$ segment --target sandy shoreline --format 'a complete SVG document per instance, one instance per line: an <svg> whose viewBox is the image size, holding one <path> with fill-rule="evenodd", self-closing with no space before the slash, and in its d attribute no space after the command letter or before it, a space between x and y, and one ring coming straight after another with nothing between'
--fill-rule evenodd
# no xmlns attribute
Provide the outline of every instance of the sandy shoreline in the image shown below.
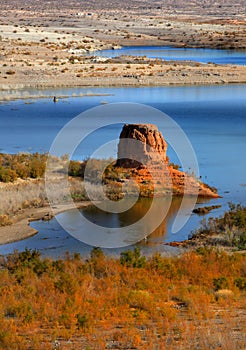
<svg viewBox="0 0 246 350"><path fill-rule="evenodd" d="M21 214L19 214L13 218L13 225L4 226L0 227L0 245L2 245L22 240L30 237L38 233L38 231L30 226L30 222L35 221L42 220L40 219L46 220L51 219L53 216L66 211L74 209L75 205L78 209L91 205L91 202L87 201L83 201L73 204L68 204L58 205L54 208L52 208L48 205L44 207L38 208L32 208L24 210Z"/></svg>
<svg viewBox="0 0 246 350"><path fill-rule="evenodd" d="M140 78L132 76L133 77L111 77L91 79L87 78L80 81L80 83L75 83L69 79L54 83L48 80L45 84L35 85L30 84L26 85L16 83L7 85L0 85L0 103L16 100L23 100L28 101L39 99L52 99L55 94L58 99L76 98L80 97L97 96L106 97L110 94L85 94L81 93L61 94L57 90L62 88L66 89L103 88L111 88L130 87L134 88L143 87L153 87L192 86L233 85L237 85L246 84L246 67L244 68L238 67L233 69L234 73L230 73L231 70L226 71L224 66L216 69L216 72L209 69L202 71L193 72L192 74L179 72L175 73L173 77L169 78L158 76L145 76ZM53 95L40 94L41 91L46 89L53 89ZM34 89L34 91L29 94L26 89ZM39 90L39 92L35 94L35 90Z"/></svg>
<svg viewBox="0 0 246 350"><path fill-rule="evenodd" d="M88 97L106 97L111 96L114 94L92 93L88 94L84 93L61 94L58 91L58 87L50 87L50 89L53 89L53 94L50 94L40 93L42 90L39 89L35 94L35 89L31 92L33 93L29 93L26 91L21 89L11 90L6 90L2 91L0 98L0 103L2 102L6 102L16 100L26 100L26 104L31 104L32 99L33 100L40 99L49 99L53 100L54 99L54 95L59 99L61 100L69 98ZM63 87L68 89L71 88L77 88L72 86L67 86L69 87ZM45 87L44 89L44 93L46 91Z"/></svg>
<svg viewBox="0 0 246 350"><path fill-rule="evenodd" d="M149 64L145 63L120 64L116 63L99 64L89 73L82 64L75 65L66 72L62 73L58 71L54 72L48 70L44 71L39 71L38 69L26 72L22 70L16 70L15 76L9 76L7 81L0 81L0 100L9 100L17 98L30 99L38 97L38 94L28 92L24 89L44 89L73 88L114 87L137 87L160 86L222 85L227 84L246 84L246 66L203 64L195 64L192 62L162 63L164 62L154 63ZM39 81L35 80L37 75L41 77ZM86 94L77 94L78 96L89 96ZM28 75L28 80L24 79L24 75ZM95 73L94 70L100 70L100 73ZM86 70L87 73L77 73ZM61 96L62 99L71 96ZM55 78L51 76L55 73ZM22 96L19 97L21 91Z"/></svg>

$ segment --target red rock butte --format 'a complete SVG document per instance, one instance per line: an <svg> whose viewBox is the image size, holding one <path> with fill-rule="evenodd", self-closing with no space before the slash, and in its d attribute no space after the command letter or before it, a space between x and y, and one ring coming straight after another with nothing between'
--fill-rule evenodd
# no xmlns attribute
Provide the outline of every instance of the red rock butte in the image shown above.
<svg viewBox="0 0 246 350"><path fill-rule="evenodd" d="M161 132L159 131L157 126L152 124L125 124L121 132L118 147L118 158L115 166L131 173L131 178L141 185L150 186L154 186L156 190L161 192L165 188L164 194L171 192L175 195L183 195L185 191L185 195L197 195L201 197L215 198L219 197L216 189L209 186L203 183L192 175L176 169L172 165L168 163L169 160L166 154L168 146Z"/></svg>
<svg viewBox="0 0 246 350"><path fill-rule="evenodd" d="M150 124L125 124L122 130L120 135L120 139L118 147L118 155L117 166L128 167L136 167L141 164L145 165L156 164L162 162L166 163L167 161L166 150L167 152L167 144L164 139L161 133L158 129L156 125ZM135 142L130 141L134 140Z"/></svg>

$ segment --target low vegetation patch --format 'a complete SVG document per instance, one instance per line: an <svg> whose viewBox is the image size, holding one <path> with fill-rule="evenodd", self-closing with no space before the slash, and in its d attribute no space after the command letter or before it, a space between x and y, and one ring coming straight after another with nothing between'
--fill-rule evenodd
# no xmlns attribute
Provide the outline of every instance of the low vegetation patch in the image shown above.
<svg viewBox="0 0 246 350"><path fill-rule="evenodd" d="M12 220L10 219L8 215L4 214L6 215L0 215L0 226L7 226L12 224Z"/></svg>
<svg viewBox="0 0 246 350"><path fill-rule="evenodd" d="M238 204L229 203L229 210L224 213L224 215L218 218L209 218L208 220L203 219L201 228L191 235L188 243L192 244L198 242L202 244L209 245L216 245L220 246L233 247L240 250L246 250L246 207Z"/></svg>
<svg viewBox="0 0 246 350"><path fill-rule="evenodd" d="M35 154L28 154L23 153L17 154L6 154L0 153L0 182L13 182L19 178L23 179L32 178L39 178L43 176L45 171L46 164L47 158L47 154L33 153Z"/></svg>
<svg viewBox="0 0 246 350"><path fill-rule="evenodd" d="M207 249L186 253L178 257L169 258L156 254L148 258L143 256L138 248L122 252L119 258L106 257L100 248L94 248L87 259L82 259L79 254L56 260L41 257L37 251L27 250L0 258L0 349L83 349L189 349L244 349L245 343L244 332L246 321L242 311L245 306L246 281L245 256L238 254L228 254L211 249Z"/></svg>

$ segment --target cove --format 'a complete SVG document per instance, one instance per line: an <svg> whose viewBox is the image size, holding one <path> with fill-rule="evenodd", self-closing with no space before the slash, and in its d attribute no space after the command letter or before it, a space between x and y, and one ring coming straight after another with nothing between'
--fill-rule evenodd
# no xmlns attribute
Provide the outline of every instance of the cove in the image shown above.
<svg viewBox="0 0 246 350"><path fill-rule="evenodd" d="M98 51L94 54L95 56L111 58L123 56L136 56L161 59L169 61L183 61L185 60L198 62L203 63L227 64L242 65L246 64L246 50L226 50L220 49L198 48L179 48L163 46L132 46L130 47L122 47L121 49L107 50Z"/></svg>

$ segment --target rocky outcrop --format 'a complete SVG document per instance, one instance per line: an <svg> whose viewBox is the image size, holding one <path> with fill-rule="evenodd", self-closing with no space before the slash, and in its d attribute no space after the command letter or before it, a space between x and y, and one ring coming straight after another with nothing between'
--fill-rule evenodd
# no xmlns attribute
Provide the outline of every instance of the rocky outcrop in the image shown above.
<svg viewBox="0 0 246 350"><path fill-rule="evenodd" d="M154 191L163 194L184 195L197 195L201 197L209 197L214 198L219 197L216 190L203 183L191 175L176 169L172 165L168 163L168 158L166 154L167 150L167 144L157 126L150 124L125 124L121 132L118 147L118 158L116 162L116 168L123 179L132 179L140 185L140 194L143 196L152 196Z"/></svg>
<svg viewBox="0 0 246 350"><path fill-rule="evenodd" d="M145 165L150 164L156 164L167 161L166 153L167 149L167 144L164 139L161 133L155 125L151 124L125 124L120 135L120 139L118 147L118 155L117 166L128 167L136 167L141 164Z"/></svg>
<svg viewBox="0 0 246 350"><path fill-rule="evenodd" d="M207 214L211 211L215 209L221 208L221 205L211 205L213 206L209 206L201 207L193 209L193 211L192 212L199 215L203 215Z"/></svg>

